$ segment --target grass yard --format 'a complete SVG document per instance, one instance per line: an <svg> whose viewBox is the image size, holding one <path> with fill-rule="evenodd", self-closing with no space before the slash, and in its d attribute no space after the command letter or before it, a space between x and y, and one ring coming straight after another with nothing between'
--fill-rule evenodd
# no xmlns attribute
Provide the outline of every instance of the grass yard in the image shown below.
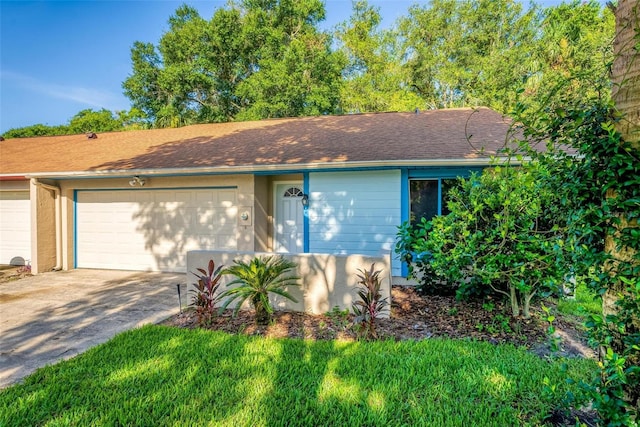
<svg viewBox="0 0 640 427"><path fill-rule="evenodd" d="M312 341L243 336L197 329L192 330L159 326L149 326L119 335L112 340L68 361L39 370L22 383L0 392L0 426L133 425L299 426L321 425L344 426L475 426L540 425L544 416L567 388L565 378L586 379L595 373L595 361L585 359L555 360L543 359L514 346L462 340L434 339L418 341L380 341L374 342ZM555 396L545 393L544 376L559 386Z"/></svg>
<svg viewBox="0 0 640 427"><path fill-rule="evenodd" d="M580 284L575 291L575 298L567 298L559 300L557 307L561 313L582 317L590 315L602 315L602 298L587 288L585 284Z"/></svg>

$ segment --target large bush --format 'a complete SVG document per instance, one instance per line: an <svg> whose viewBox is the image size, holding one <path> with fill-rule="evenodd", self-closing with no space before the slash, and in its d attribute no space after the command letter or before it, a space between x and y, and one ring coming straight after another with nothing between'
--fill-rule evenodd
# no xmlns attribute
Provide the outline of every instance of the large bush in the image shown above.
<svg viewBox="0 0 640 427"><path fill-rule="evenodd" d="M517 165L503 164L486 169L481 175L472 175L450 191L448 206L450 213L445 216L438 216L429 221L423 221L413 228L420 237L414 240L411 250L413 254L420 254L419 262L423 273L427 273L426 281L456 284L458 297L474 293L494 293L505 296L510 303L513 316L530 317L530 303L534 297L546 295L560 286L570 272L565 262L565 247L564 234L566 219L560 211L557 194L545 178L547 171L539 162L523 162ZM406 223L400 230L401 236L409 227Z"/></svg>

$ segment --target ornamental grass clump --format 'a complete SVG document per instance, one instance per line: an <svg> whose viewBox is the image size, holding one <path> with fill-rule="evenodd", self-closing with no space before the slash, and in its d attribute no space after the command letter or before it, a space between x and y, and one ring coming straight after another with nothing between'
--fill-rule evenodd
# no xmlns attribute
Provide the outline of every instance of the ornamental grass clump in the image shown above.
<svg viewBox="0 0 640 427"><path fill-rule="evenodd" d="M220 310L226 309L232 302L237 302L233 313L236 314L247 299L255 310L255 320L258 325L266 325L270 323L273 308L269 300L269 294L276 294L294 302L298 302L286 289L291 286L299 286L299 278L290 273L296 268L296 264L279 256L269 256L265 257L255 257L248 263L241 261L234 261L234 265L226 269L224 273L237 277L226 285L229 287L239 285L222 293L221 298L227 298Z"/></svg>
<svg viewBox="0 0 640 427"><path fill-rule="evenodd" d="M387 311L389 303L387 298L382 298L380 277L381 270L375 270L375 263L373 263L369 270L358 270L362 273L356 276L359 278L358 284L360 287L358 294L360 300L353 303L352 308L355 314L354 323L359 329L359 335L366 339L377 339L376 320L383 312Z"/></svg>

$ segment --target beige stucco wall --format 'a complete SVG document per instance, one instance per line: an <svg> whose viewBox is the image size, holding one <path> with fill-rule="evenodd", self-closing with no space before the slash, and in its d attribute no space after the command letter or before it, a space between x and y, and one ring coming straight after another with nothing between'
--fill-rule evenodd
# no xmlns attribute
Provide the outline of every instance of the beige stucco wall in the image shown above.
<svg viewBox="0 0 640 427"><path fill-rule="evenodd" d="M330 311L335 305L342 309L351 309L352 303L357 300L357 276L359 268L368 270L374 262L376 270L382 270L381 276L381 295L390 302L391 270L391 260L389 255L375 257L360 255L304 254L277 254L295 262L298 266L296 276L301 278L301 287L288 290L298 300L297 304L281 297L272 297L272 303L278 310L290 310L320 314ZM188 251L187 256L187 283L192 286L197 280L193 273L198 268L205 268L211 258L216 264L229 266L233 264L233 260L243 260L248 263L254 256L264 256L275 255L271 253L257 253L214 251ZM230 276L225 276L224 285L231 280ZM380 317L388 317L388 312Z"/></svg>
<svg viewBox="0 0 640 427"><path fill-rule="evenodd" d="M31 215L31 249L32 255L31 266L33 275L34 274L50 271L56 266L56 200L55 192L38 185L37 186L33 180L30 185Z"/></svg>
<svg viewBox="0 0 640 427"><path fill-rule="evenodd" d="M269 207L270 191L269 180L267 176L256 176L254 179L254 228L255 234L254 243L254 250L260 252L265 252L269 250Z"/></svg>

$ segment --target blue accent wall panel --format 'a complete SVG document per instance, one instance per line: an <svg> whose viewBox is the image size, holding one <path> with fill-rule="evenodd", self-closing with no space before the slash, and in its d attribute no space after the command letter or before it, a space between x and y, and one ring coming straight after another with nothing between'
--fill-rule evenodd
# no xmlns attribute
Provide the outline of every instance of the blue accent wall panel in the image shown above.
<svg viewBox="0 0 640 427"><path fill-rule="evenodd" d="M308 214L309 232L309 251L323 253L377 255L388 253L394 258L395 237L401 221L401 196L400 192L401 174L400 170L385 171L344 172L326 173L309 173L309 182L310 205ZM399 262L392 260L393 274L398 276L401 272Z"/></svg>

